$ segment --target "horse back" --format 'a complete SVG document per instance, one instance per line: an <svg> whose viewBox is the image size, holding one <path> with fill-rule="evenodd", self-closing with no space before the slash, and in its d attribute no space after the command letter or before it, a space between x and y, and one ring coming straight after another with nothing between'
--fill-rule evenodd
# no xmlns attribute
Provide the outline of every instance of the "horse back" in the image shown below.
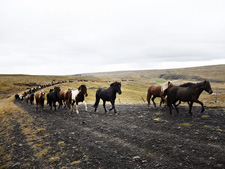
<svg viewBox="0 0 225 169"><path fill-rule="evenodd" d="M76 100L76 98L79 93L79 91L77 90L72 90L72 100Z"/></svg>
<svg viewBox="0 0 225 169"><path fill-rule="evenodd" d="M148 90L148 92L151 96L152 95L160 97L161 96L163 92L162 91L161 86L150 86Z"/></svg>

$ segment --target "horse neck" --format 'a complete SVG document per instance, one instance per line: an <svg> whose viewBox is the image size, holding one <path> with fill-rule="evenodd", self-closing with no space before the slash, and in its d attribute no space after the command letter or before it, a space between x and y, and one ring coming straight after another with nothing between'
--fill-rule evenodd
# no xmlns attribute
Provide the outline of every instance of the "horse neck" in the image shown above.
<svg viewBox="0 0 225 169"><path fill-rule="evenodd" d="M195 89L197 92L198 96L202 93L205 88L203 83L198 83L195 85Z"/></svg>
<svg viewBox="0 0 225 169"><path fill-rule="evenodd" d="M109 93L110 91L111 93L115 98L116 96L117 91L112 87L110 86L108 89Z"/></svg>

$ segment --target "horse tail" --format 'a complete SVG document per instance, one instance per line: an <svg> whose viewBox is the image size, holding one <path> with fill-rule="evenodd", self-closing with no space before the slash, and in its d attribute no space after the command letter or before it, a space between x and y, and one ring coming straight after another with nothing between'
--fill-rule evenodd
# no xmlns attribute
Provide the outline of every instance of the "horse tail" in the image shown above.
<svg viewBox="0 0 225 169"><path fill-rule="evenodd" d="M96 100L94 105L95 109L95 112L97 108L100 101L100 96L99 95L101 91L101 89L98 89L96 92Z"/></svg>
<svg viewBox="0 0 225 169"><path fill-rule="evenodd" d="M147 92L147 97L148 107L150 107L150 100L151 96L150 87Z"/></svg>

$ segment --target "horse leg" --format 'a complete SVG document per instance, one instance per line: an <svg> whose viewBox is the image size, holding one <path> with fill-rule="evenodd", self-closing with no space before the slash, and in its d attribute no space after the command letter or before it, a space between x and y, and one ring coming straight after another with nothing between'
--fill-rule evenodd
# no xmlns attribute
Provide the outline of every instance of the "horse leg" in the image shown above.
<svg viewBox="0 0 225 169"><path fill-rule="evenodd" d="M88 111L87 106L87 104L84 99L83 103L85 106L85 111L87 112Z"/></svg>
<svg viewBox="0 0 225 169"><path fill-rule="evenodd" d="M175 103L173 104L177 112L178 115L179 113L179 111Z"/></svg>
<svg viewBox="0 0 225 169"><path fill-rule="evenodd" d="M73 106L75 102L76 101L72 101L71 106L70 104L71 112L73 112Z"/></svg>
<svg viewBox="0 0 225 169"><path fill-rule="evenodd" d="M152 101L154 105L155 108L156 106L156 102L155 104L154 99L157 97L153 96Z"/></svg>
<svg viewBox="0 0 225 169"><path fill-rule="evenodd" d="M205 112L204 111L204 106L202 102L198 100L195 101L195 102L200 104L202 107L201 113Z"/></svg>
<svg viewBox="0 0 225 169"><path fill-rule="evenodd" d="M79 114L78 105L78 103L76 103L76 113Z"/></svg>
<svg viewBox="0 0 225 169"><path fill-rule="evenodd" d="M165 100L164 96L161 96L160 106L161 108L161 104L165 102Z"/></svg>
<svg viewBox="0 0 225 169"><path fill-rule="evenodd" d="M52 110L52 101L49 102L50 110Z"/></svg>
<svg viewBox="0 0 225 169"><path fill-rule="evenodd" d="M117 113L115 107L115 100L111 100L112 108L111 107L110 111L114 109L114 113Z"/></svg>
<svg viewBox="0 0 225 169"><path fill-rule="evenodd" d="M56 101L53 101L53 105L56 112Z"/></svg>
<svg viewBox="0 0 225 169"><path fill-rule="evenodd" d="M103 105L105 112L106 113L107 113L106 106L105 108L106 101L103 100Z"/></svg>
<svg viewBox="0 0 225 169"><path fill-rule="evenodd" d="M149 92L147 95L148 109L150 107L150 103L151 95Z"/></svg>
<svg viewBox="0 0 225 169"><path fill-rule="evenodd" d="M192 111L191 113L193 102L189 102L191 103L188 102L189 107L189 112L191 116L193 116Z"/></svg>
<svg viewBox="0 0 225 169"><path fill-rule="evenodd" d="M59 100L59 104L58 108L59 110L62 106L62 100Z"/></svg>
<svg viewBox="0 0 225 169"><path fill-rule="evenodd" d="M172 116L172 105L170 105L169 108L170 113Z"/></svg>

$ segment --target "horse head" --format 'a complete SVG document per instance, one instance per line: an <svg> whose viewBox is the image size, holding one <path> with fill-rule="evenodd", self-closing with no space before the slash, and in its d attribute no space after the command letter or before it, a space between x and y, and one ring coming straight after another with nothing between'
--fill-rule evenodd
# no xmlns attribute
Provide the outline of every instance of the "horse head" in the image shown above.
<svg viewBox="0 0 225 169"><path fill-rule="evenodd" d="M122 94L121 87L121 83L119 82L115 82L110 85L118 94Z"/></svg>
<svg viewBox="0 0 225 169"><path fill-rule="evenodd" d="M214 93L213 92L213 90L211 88L210 82L205 80L204 82L205 86L204 84L204 90L210 94Z"/></svg>
<svg viewBox="0 0 225 169"><path fill-rule="evenodd" d="M41 99L45 99L45 92L43 91L41 91L39 97Z"/></svg>
<svg viewBox="0 0 225 169"><path fill-rule="evenodd" d="M79 92L87 97L88 96L87 89L85 85L82 85L78 87Z"/></svg>

